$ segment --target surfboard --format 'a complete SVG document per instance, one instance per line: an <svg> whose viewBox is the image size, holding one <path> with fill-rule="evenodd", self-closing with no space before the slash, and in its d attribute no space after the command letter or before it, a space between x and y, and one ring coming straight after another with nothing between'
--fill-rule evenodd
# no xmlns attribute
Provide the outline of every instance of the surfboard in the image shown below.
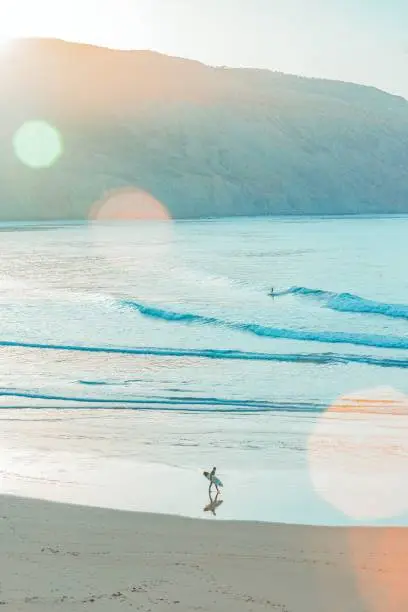
<svg viewBox="0 0 408 612"><path fill-rule="evenodd" d="M223 487L223 483L215 476L212 477L212 479L209 473L206 477L210 482L212 481L213 483L219 487Z"/></svg>

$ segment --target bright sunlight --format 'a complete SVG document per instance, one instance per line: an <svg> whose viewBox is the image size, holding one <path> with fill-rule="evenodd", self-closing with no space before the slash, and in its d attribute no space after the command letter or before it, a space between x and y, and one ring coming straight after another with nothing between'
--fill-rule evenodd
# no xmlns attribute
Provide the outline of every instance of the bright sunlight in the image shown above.
<svg viewBox="0 0 408 612"><path fill-rule="evenodd" d="M104 46L122 48L132 48L136 45L145 45L149 33L149 29L144 18L143 11L138 9L138 3L131 0L106 1L102 0L72 0L68 3L56 2L52 0L37 0L33 3L29 0L3 0L0 4L0 45L6 44L12 39L30 37L59 38L76 42L82 42Z"/></svg>

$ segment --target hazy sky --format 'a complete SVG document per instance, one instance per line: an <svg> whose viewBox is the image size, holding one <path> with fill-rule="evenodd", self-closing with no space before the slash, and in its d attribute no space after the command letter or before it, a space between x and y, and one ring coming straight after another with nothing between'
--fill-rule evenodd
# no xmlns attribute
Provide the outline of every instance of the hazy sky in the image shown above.
<svg viewBox="0 0 408 612"><path fill-rule="evenodd" d="M0 42L12 36L48 36L88 42L119 48L152 49L169 54L196 59L213 65L255 66L310 76L319 76L370 84L408 97L408 0L0 0Z"/></svg>

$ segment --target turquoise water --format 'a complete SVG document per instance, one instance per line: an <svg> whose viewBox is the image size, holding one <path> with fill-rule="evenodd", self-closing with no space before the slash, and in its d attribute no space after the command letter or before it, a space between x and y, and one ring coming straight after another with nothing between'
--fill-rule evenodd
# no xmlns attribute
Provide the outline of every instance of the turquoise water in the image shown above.
<svg viewBox="0 0 408 612"><path fill-rule="evenodd" d="M0 268L2 317L0 341L10 363L1 371L2 403L19 406L24 398L73 406L91 402L94 406L118 405L166 409L235 410L323 410L334 398L355 388L382 384L408 391L408 282L406 273L408 218L380 219L283 220L251 219L116 226L35 226L35 231L3 231ZM272 285L277 296L273 299L267 295Z"/></svg>
<svg viewBox="0 0 408 612"><path fill-rule="evenodd" d="M202 418L213 418L214 438L223 439L216 452L217 460L233 471L237 464L241 470L272 470L279 460L264 465L271 445L279 443L287 466L307 452L306 442L290 454L291 436L279 426L274 433L274 418L289 419L296 431L304 417L303 442L310 433L310 419L317 419L341 396L368 390L371 400L362 412L405 416L405 402L377 401L377 389L386 388L388 394L408 394L408 278L406 273L408 218L244 219L211 221L120 224L1 226L0 283L1 330L0 399L4 420L8 408L35 407L44 410L97 408L146 411L146 420L167 412L173 415L171 422L186 423L193 446L172 464L187 470L215 461L213 442L193 432ZM262 418L262 431L269 431L268 438L248 433L236 454L227 452L229 424L240 415L248 432L253 430L254 419ZM177 452L157 443L155 459L165 464ZM261 519L275 518L263 509ZM273 286L276 297L267 295Z"/></svg>

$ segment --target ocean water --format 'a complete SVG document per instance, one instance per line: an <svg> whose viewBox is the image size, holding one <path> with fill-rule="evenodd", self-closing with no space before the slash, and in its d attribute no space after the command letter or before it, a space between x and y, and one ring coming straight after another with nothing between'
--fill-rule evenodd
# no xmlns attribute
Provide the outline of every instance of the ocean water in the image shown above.
<svg viewBox="0 0 408 612"><path fill-rule="evenodd" d="M199 471L216 464L226 487L217 517L336 524L385 522L406 524L408 494L401 494L408 475L408 277L406 273L408 217L383 218L243 219L151 223L2 225L1 230L0 291L0 366L1 470L4 492L129 508L215 517L203 511L207 489Z"/></svg>

